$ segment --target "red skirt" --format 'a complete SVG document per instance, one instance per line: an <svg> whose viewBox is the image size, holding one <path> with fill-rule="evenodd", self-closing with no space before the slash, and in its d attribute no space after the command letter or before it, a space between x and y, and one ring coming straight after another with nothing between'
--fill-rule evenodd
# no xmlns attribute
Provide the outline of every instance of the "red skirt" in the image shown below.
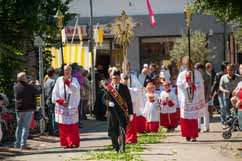
<svg viewBox="0 0 242 161"><path fill-rule="evenodd" d="M67 147L74 146L78 146L79 148L80 143L80 139L79 134L78 125L77 123L75 124L59 124L60 143L61 146L65 146Z"/></svg>
<svg viewBox="0 0 242 161"><path fill-rule="evenodd" d="M35 127L35 120L34 115L33 113L30 125L30 129L34 129Z"/></svg>
<svg viewBox="0 0 242 161"><path fill-rule="evenodd" d="M173 127L173 128L177 127L177 115L176 113L164 114L161 113L160 116L160 125L166 128Z"/></svg>
<svg viewBox="0 0 242 161"><path fill-rule="evenodd" d="M127 145L129 143L137 143L137 133L136 120L136 116L134 113L133 117L134 116L132 121L130 122L130 126L126 128L126 141Z"/></svg>
<svg viewBox="0 0 242 161"><path fill-rule="evenodd" d="M180 121L181 127L181 131L182 137L197 138L198 136L198 120L196 119L190 119L192 120L181 118Z"/></svg>
<svg viewBox="0 0 242 161"><path fill-rule="evenodd" d="M146 124L146 118L142 116L137 116L136 119L137 124L136 125L138 134L139 133L144 133L145 132Z"/></svg>
<svg viewBox="0 0 242 161"><path fill-rule="evenodd" d="M178 123L180 119L180 108L177 108L176 110L177 118Z"/></svg>
<svg viewBox="0 0 242 161"><path fill-rule="evenodd" d="M156 122L147 122L146 125L146 131L149 132L158 132L159 126L159 122L158 121Z"/></svg>

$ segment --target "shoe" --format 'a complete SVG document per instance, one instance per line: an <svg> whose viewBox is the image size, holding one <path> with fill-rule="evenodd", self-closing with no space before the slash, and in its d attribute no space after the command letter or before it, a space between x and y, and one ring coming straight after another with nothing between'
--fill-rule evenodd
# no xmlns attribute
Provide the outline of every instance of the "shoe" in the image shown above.
<svg viewBox="0 0 242 161"><path fill-rule="evenodd" d="M207 133L211 130L208 129L207 130L203 130L203 133Z"/></svg>
<svg viewBox="0 0 242 161"><path fill-rule="evenodd" d="M186 141L190 141L192 139L190 137L186 137Z"/></svg>
<svg viewBox="0 0 242 161"><path fill-rule="evenodd" d="M31 150L33 148L25 146L21 146L20 149L21 150Z"/></svg>
<svg viewBox="0 0 242 161"><path fill-rule="evenodd" d="M117 152L118 154L119 150L118 148L114 148L113 147L112 152Z"/></svg>
<svg viewBox="0 0 242 161"><path fill-rule="evenodd" d="M196 142L197 141L196 138L192 138L191 142Z"/></svg>
<svg viewBox="0 0 242 161"><path fill-rule="evenodd" d="M227 128L226 125L223 125L222 128L224 130Z"/></svg>
<svg viewBox="0 0 242 161"><path fill-rule="evenodd" d="M72 146L69 147L71 148L78 148L80 146L76 145L72 145Z"/></svg>
<svg viewBox="0 0 242 161"><path fill-rule="evenodd" d="M125 153L125 150L120 149L119 152L121 153Z"/></svg>
<svg viewBox="0 0 242 161"><path fill-rule="evenodd" d="M198 128L198 132L201 132L201 130L202 129Z"/></svg>

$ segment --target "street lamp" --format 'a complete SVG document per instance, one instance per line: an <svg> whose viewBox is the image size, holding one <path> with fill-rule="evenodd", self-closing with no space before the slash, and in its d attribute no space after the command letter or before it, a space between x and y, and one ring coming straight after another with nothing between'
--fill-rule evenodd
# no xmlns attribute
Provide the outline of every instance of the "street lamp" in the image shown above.
<svg viewBox="0 0 242 161"><path fill-rule="evenodd" d="M89 31L90 29L89 36L89 51L91 54L91 77L92 81L90 82L92 82L91 87L92 85L92 105L91 107L93 112L94 109L95 99L96 92L95 79L94 62L95 64L94 60L94 56L93 43L94 45L93 40L93 4L92 0L89 1L90 7L90 24L89 24L90 26ZM92 111L91 113L92 116Z"/></svg>
<svg viewBox="0 0 242 161"><path fill-rule="evenodd" d="M58 9L55 16L54 16L57 20L56 24L57 26L60 38L60 42L62 61L62 67L61 65L63 72L64 70L63 71L64 67L64 62L63 49L62 36L62 32L64 20L64 16L60 9Z"/></svg>
<svg viewBox="0 0 242 161"><path fill-rule="evenodd" d="M185 6L184 12L186 25L187 30L188 44L188 48L189 64L190 64L189 66L191 69L191 50L190 35L190 29L191 21L192 13L190 5L186 5L188 6Z"/></svg>

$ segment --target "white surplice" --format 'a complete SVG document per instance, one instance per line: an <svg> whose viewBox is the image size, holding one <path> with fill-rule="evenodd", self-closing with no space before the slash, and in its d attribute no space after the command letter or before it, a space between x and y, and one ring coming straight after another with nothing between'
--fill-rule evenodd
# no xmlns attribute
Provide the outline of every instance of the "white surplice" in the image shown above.
<svg viewBox="0 0 242 161"><path fill-rule="evenodd" d="M59 77L57 80L52 93L52 102L55 103L55 121L62 124L73 124L77 123L79 119L78 116L78 107L80 100L80 86L78 81L76 78L72 77L72 81L71 79L69 79L71 82L69 87L66 85L65 84L66 89L66 100L68 97L68 95L70 95L69 100L68 107L65 107L57 103L56 100L61 99L65 99L64 88L64 82L63 77Z"/></svg>
<svg viewBox="0 0 242 161"><path fill-rule="evenodd" d="M196 89L194 92L192 103L189 102L189 98L188 96L187 89L188 85L186 81L186 76L187 70L185 70L180 73L179 74L177 79L178 95L178 100L180 108L181 118L188 119L197 119L199 115L200 111L202 111L205 106L204 86L204 82L202 77L199 71L195 70L194 71L194 76L195 80L194 80L196 88Z"/></svg>
<svg viewBox="0 0 242 161"><path fill-rule="evenodd" d="M176 94L172 91L168 92L166 91L162 91L160 95L161 107L161 113L166 114L171 113L175 113L176 111L177 106L178 102ZM167 102L164 106L163 103L166 102L166 98L168 98L168 100L172 101L174 105L172 107L168 106Z"/></svg>
<svg viewBox="0 0 242 161"><path fill-rule="evenodd" d="M135 116L140 116L143 114L144 106L145 108L146 97L142 90L142 89L133 88L129 88L131 96L133 107L133 112L137 115Z"/></svg>
<svg viewBox="0 0 242 161"><path fill-rule="evenodd" d="M146 101L143 113L143 115L146 119L147 122L155 122L160 121L160 113L158 101L157 96L155 96L155 100L154 102L150 102L149 100Z"/></svg>

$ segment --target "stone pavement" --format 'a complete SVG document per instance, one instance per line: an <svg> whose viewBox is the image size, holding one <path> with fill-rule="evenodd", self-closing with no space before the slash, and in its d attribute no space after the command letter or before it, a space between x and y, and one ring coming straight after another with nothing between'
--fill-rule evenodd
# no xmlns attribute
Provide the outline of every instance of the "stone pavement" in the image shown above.
<svg viewBox="0 0 242 161"><path fill-rule="evenodd" d="M180 137L179 128L177 128L175 132L167 134L167 138L162 143L146 145L145 147L145 151L141 153L141 158L145 160L170 161L229 161L242 160L241 154L237 149L240 145L242 141L242 136L241 132L234 132L232 138L228 140L224 140L222 137L222 132L220 123L216 122L210 124L210 133L200 133L200 135L197 142L193 143L189 142L186 142L184 138ZM7 148L11 145L5 145L4 147L0 147L0 159L2 156L2 160L9 161L53 161L51 160L59 161L63 161L68 160L72 158L77 158L84 153L88 151L93 150L100 151L105 145L109 145L110 141L107 135L106 131L107 127L107 123L99 121L92 120L88 120L83 123L84 128L80 128L80 135L81 141L80 148L74 149L64 149L59 146L59 139L56 137L42 136L33 140L28 140L29 145L33 148L29 151L21 151L11 148ZM217 121L214 118L213 121Z"/></svg>

